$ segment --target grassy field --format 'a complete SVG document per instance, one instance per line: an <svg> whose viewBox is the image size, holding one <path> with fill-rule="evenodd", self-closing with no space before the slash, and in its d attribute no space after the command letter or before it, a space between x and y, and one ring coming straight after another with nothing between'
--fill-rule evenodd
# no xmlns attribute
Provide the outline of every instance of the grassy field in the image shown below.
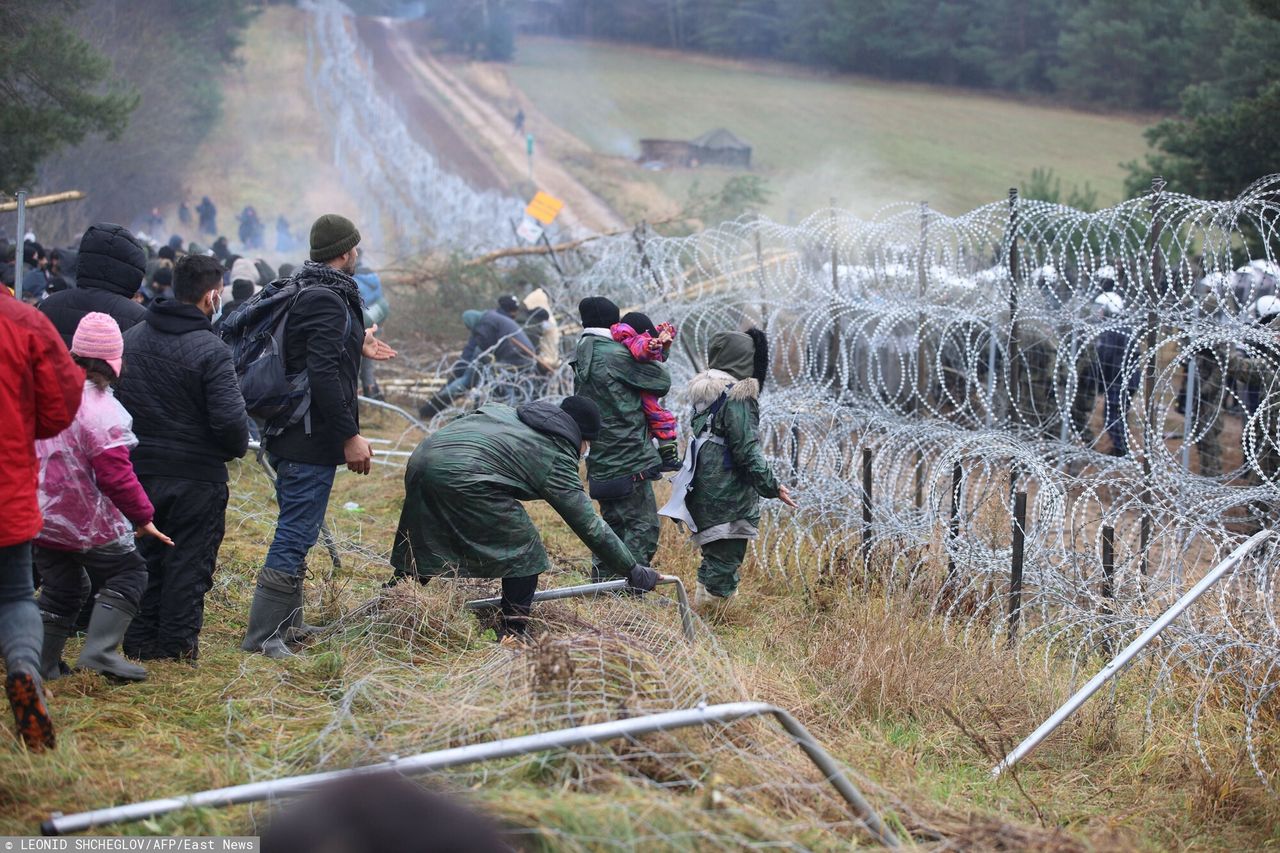
<svg viewBox="0 0 1280 853"><path fill-rule="evenodd" d="M50 685L60 745L53 755L31 756L0 734L0 832L30 834L52 810L64 813L324 768L342 767L544 727L547 713L576 700L599 715L600 686L588 680L582 692L538 682L567 653L581 680L592 663L610 678L605 714L625 713L631 705L667 707L695 680L718 702L746 696L788 707L842 760L855 768L875 802L927 846L944 839L964 849L1255 849L1279 841L1280 810L1239 761L1238 714L1208 712L1201 729L1218 776L1203 772L1188 738L1188 692L1164 694L1151 705L1152 735L1143 734L1150 675L1139 665L1101 695L1039 750L1014 779L992 784L987 775L994 756L1032 728L1070 692L1072 661L1043 660L1043 650L1028 645L1017 659L981 638L956 635L910 600L887 605L879 594L851 594L808 578L807 591L748 560L741 600L733 611L700 624L695 645L666 641L658 623L674 625L672 611L621 598L551 605L538 643L528 649L497 648L447 583L380 592L402 494L400 470L382 466L368 479L340 472L329 510L345 564L335 572L321 547L311 552L307 607L314 622L346 617L335 634L293 659L279 663L238 651L255 575L270 538L274 514L268 482L251 459L234 464L227 539L208 606L199 665L151 664L149 682L124 686L81 673ZM721 759L694 791L661 790L653 767L628 775L590 749L571 758L505 763L432 777L498 815L535 849L606 849L644 831L632 849L691 849L688 831L739 839L783 833L769 809L726 815L704 805L718 778L743 785L762 769ZM111 833L252 833L268 811L261 806L187 812L106 830ZM557 568L543 584L580 583L587 564L585 548L544 505L530 505ZM693 584L697 555L668 527L655 564ZM398 437L396 420L369 413L368 433ZM836 847L831 836L810 834L815 850Z"/></svg>
<svg viewBox="0 0 1280 853"><path fill-rule="evenodd" d="M1143 120L1025 103L1009 97L848 77L830 77L693 58L619 45L521 37L509 78L548 118L604 155L637 156L641 137L688 139L723 126L754 145L753 168L766 177L775 195L766 212L779 221L801 218L831 202L868 215L887 203L926 200L935 208L954 215L1001 198L1039 166L1051 167L1066 185L1091 183L1103 205L1122 200L1124 162L1141 157ZM647 173L678 201L687 197L690 184L700 176L703 189L716 188L730 172L714 170Z"/></svg>

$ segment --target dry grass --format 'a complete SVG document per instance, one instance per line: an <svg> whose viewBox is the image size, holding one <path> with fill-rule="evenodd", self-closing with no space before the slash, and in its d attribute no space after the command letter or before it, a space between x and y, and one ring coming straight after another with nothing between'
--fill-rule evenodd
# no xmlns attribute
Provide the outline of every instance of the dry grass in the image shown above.
<svg viewBox="0 0 1280 853"><path fill-rule="evenodd" d="M920 841L973 849L1169 848L1252 849L1274 840L1280 809L1259 790L1233 739L1207 737L1219 775L1205 774L1187 741L1189 710L1177 693L1156 700L1150 737L1142 725L1148 685L1142 668L1130 672L1042 747L1013 780L992 784L986 776L994 757L1037 724L1070 690L1068 669L1024 648L1021 666L1002 648L956 635L911 600L831 592L811 599L749 561L738 606L716 619L698 649L645 663L630 641L591 640L600 624L621 637L649 636L633 620L645 612L626 600L545 607L546 632L529 656L529 669L507 670L481 624L460 610L459 591L446 584L402 587L377 597L401 489L395 472L339 477L332 505L348 568L333 574L321 549L313 553L309 596L350 614L331 640L284 664L241 654L238 649L253 577L270 531L266 484L250 463L240 463L233 504L257 508L231 527L209 610L200 666L157 664L146 684L119 687L85 674L57 682L51 692L62 746L52 756L27 756L10 740L0 747L6 767L0 787L0 831L31 832L52 809L65 812L244 781L274 768L295 771L365 762L386 751L413 751L416 744L484 740L525 719L491 690L499 672L523 673L542 707L554 696L622 696L623 705L657 707L693 684L719 684L720 695L743 693L792 709L832 750L864 776L868 787ZM629 842L647 848L683 849L687 831L751 839L772 823L723 818L681 805L683 796L645 786L666 771L697 775L694 765L655 761L650 753L602 766L592 752L569 763L546 759L508 768L479 783L479 799L513 824L531 830L520 838L545 849L597 849L593 836L627 844L623 816L653 814L652 833ZM115 832L244 832L264 813L261 807L175 815ZM567 583L586 570L586 552L559 520L535 504L534 512ZM383 685L377 695L394 697L394 712L360 714L342 732L322 731L359 683ZM660 563L693 585L694 553L666 532ZM480 716L451 734L438 726L459 697ZM597 660L605 662L603 685L585 693L565 687L569 678L583 679ZM1209 725L1233 726L1238 716L1209 714ZM346 515L336 508L354 499L365 511ZM744 770L717 766L733 785Z"/></svg>

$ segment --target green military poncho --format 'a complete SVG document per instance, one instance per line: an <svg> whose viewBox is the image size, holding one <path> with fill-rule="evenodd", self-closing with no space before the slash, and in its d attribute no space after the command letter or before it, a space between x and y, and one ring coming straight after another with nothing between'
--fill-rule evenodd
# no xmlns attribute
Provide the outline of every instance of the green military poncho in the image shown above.
<svg viewBox="0 0 1280 853"><path fill-rule="evenodd" d="M650 441L647 422L639 394L647 391L662 397L669 391L671 382L666 367L661 363L636 361L627 348L609 338L586 334L578 344L574 361L575 393L591 398L599 408L603 423L601 434L593 441L587 463L588 476L593 480L603 481L632 475L659 467L660 457Z"/></svg>
<svg viewBox="0 0 1280 853"><path fill-rule="evenodd" d="M390 559L398 574L426 576L453 574L463 577L526 577L546 571L550 565L538 531L519 501L540 499L548 502L610 571L623 575L636 563L628 549L597 515L582 488L578 475L580 432L572 419L552 403L541 401L516 409L500 404L488 404L438 430L414 449L405 475L406 497Z"/></svg>

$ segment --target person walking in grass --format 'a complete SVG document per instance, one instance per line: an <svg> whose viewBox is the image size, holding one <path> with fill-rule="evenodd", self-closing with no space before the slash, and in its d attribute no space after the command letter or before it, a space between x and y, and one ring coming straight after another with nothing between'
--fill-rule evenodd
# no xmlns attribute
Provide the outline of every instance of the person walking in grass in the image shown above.
<svg viewBox="0 0 1280 853"><path fill-rule="evenodd" d="M40 466L40 508L45 521L36 539L35 565L43 581L38 602L45 626L41 665L45 680L62 675L61 655L75 618L90 594L83 584L86 575L98 588L77 666L122 680L142 681L147 671L116 652L137 610L146 581L146 565L136 547L134 535L154 537L170 547L174 543L153 525L154 510L133 469L128 452L138 443L131 429L131 417L111 391L122 371L123 340L115 320L103 313L91 312L82 319L73 339L71 354L85 374L82 403L72 424L58 435L37 442L36 451Z"/></svg>
<svg viewBox="0 0 1280 853"><path fill-rule="evenodd" d="M310 231L310 259L288 279L300 289L288 311L284 341L285 372L290 376L306 375L307 406L266 424L264 446L276 476L276 494L279 513L274 536L257 581L242 650L279 658L292 654L288 646L318 631L303 620L303 588L307 554L318 538L338 465L344 464L355 473L367 475L372 467L373 446L360 433L357 383L362 357L385 361L396 352L363 327L362 300L354 277L361 235L349 218L327 213L316 220Z"/></svg>
<svg viewBox="0 0 1280 853"><path fill-rule="evenodd" d="M664 363L653 361L637 361L627 347L614 340L611 329L620 319L618 306L605 297L593 296L580 301L579 309L583 330L573 361L575 393L593 400L601 411L602 429L586 462L590 496L599 502L601 516L641 564L650 565L657 551L659 532L657 509L651 480L660 478L661 458L651 442L642 396L647 393L659 398L667 393L672 382ZM598 560L593 566L593 580L603 579Z"/></svg>
<svg viewBox="0 0 1280 853"><path fill-rule="evenodd" d="M408 463L405 477L406 497L391 555L396 580L413 577L424 583L434 575L502 579L502 634L523 636L540 575L551 567L537 528L519 502L543 499L557 511L610 574L626 577L633 589L652 590L658 574L638 562L631 551L594 511L579 481L578 462L601 432L600 410L590 400L572 395L559 404L541 400L517 408L490 403L436 431L416 448Z"/></svg>
<svg viewBox="0 0 1280 853"><path fill-rule="evenodd" d="M39 463L35 451L35 441L52 438L71 425L80 406L84 385L84 373L72 360L52 323L35 309L23 304L0 286L0 463L0 493L5 494L6 520L0 528L0 651L6 668L6 694L15 718L17 731L27 748L36 751L55 746L54 726L45 703L41 670L42 627L32 583L32 541L43 525L38 496Z"/></svg>
<svg viewBox="0 0 1280 853"><path fill-rule="evenodd" d="M217 556L223 538L228 494L227 462L246 454L250 426L229 350L211 326L222 315L222 265L209 256L183 256L174 269L174 299L160 298L151 304L144 321L124 334L124 356L130 367L117 384L117 397L131 414L139 444L132 452L133 466L156 512L156 523L178 541L172 548L146 538L138 547L147 564L147 583L140 610L125 638L126 653L139 659L196 660L203 619L204 597L212 585Z"/></svg>
<svg viewBox="0 0 1280 853"><path fill-rule="evenodd" d="M790 507L796 506L786 486L778 482L761 450L759 440L759 397L769 363L767 340L763 332L753 328L747 332L720 332L712 338L708 352L708 369L694 377L688 388L693 410L689 433L691 442L681 474L674 485L672 502L663 508L663 514L684 521L690 528L692 541L701 548L702 559L698 569L695 602L701 607L718 606L736 594L748 542L758 535L761 498L777 498Z"/></svg>

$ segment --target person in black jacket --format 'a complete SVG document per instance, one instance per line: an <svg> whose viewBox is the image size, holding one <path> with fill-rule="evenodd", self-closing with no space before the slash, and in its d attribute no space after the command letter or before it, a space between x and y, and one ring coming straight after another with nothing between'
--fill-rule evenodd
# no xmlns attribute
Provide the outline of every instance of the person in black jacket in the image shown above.
<svg viewBox="0 0 1280 853"><path fill-rule="evenodd" d="M258 579L242 650L280 658L291 653L286 645L316 631L302 619L305 559L319 534L337 467L345 463L352 472L368 475L372 461L372 446L359 432L357 379L362 356L381 360L393 357L394 351L363 328L361 296L354 278L360 235L353 222L341 216L327 213L314 222L310 234L310 259L289 279L302 287L287 316L284 347L287 374L307 373L310 399L305 415L289 425L266 424L264 444L269 462L275 470L279 514L274 537Z"/></svg>
<svg viewBox="0 0 1280 853"><path fill-rule="evenodd" d="M244 456L249 440L248 419L228 348L212 330L211 319L221 313L222 266L209 256L184 256L174 268L174 297L153 300L144 321L124 335L124 351L128 366L117 386L116 396L133 417L133 428L139 442L131 455L134 469L155 508L156 523L167 525L175 544L170 547L139 540L139 550L147 563L148 581L139 612L125 635L125 654L144 660L167 658L193 661L197 658L205 595L210 588L223 535L228 493L227 461Z"/></svg>
<svg viewBox="0 0 1280 853"><path fill-rule="evenodd" d="M133 300L141 285L145 272L147 257L142 245L126 227L108 223L98 223L88 228L81 240L76 267L76 287L49 295L39 306L39 310L49 318L69 349L76 329L85 315L94 312L106 313L116 321L123 333L142 321L147 312L144 307Z"/></svg>

